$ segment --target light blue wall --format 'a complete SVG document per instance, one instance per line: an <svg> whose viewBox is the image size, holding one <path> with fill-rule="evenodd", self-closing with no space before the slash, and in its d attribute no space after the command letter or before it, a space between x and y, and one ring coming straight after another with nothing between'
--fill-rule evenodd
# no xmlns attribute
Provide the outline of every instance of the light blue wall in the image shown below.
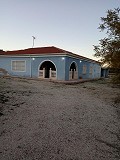
<svg viewBox="0 0 120 160"><path fill-rule="evenodd" d="M5 58L0 57L0 68L5 68L3 69L7 70L10 75L20 76L29 77L38 77L38 73L40 65L41 64L43 63L41 62L47 61L51 61L55 64L57 72L57 79L60 80L65 80L65 60L61 59L64 57L60 56L56 56L52 57L53 56L48 56L46 57L35 57L34 56L35 60L31 59L34 57L23 57L25 58L17 57L3 57ZM26 62L26 71L24 72L13 72L11 68L11 61L13 60L25 60Z"/></svg>
<svg viewBox="0 0 120 160"><path fill-rule="evenodd" d="M70 67L73 62L75 62L77 65L78 66L80 60L75 58L70 57L66 57L65 60L66 65L65 68L65 80L69 80L69 73ZM79 69L79 68L78 67L78 69Z"/></svg>
<svg viewBox="0 0 120 160"><path fill-rule="evenodd" d="M75 62L77 64L78 72L78 78L79 80L81 76L82 79L87 79L100 78L101 70L101 68L99 64L91 61L91 62L80 59L70 57L66 57L66 63L65 70L66 74L65 76L65 80L69 80L69 69L72 62ZM86 74L83 74L83 65L87 65L85 66L87 67ZM90 66L92 66L93 70L92 74L90 74Z"/></svg>
<svg viewBox="0 0 120 160"><path fill-rule="evenodd" d="M3 57L5 58L1 57L0 58L0 68L4 68L7 72L8 70L8 73L11 75L19 76L23 76L27 77L25 76L29 77L30 73L30 59L29 58L25 58L19 57L20 58L14 57ZM25 60L26 62L26 71L24 72L13 72L11 66L12 59L13 60Z"/></svg>
<svg viewBox="0 0 120 160"><path fill-rule="evenodd" d="M54 63L56 67L57 73L57 80L69 80L69 72L71 63L74 62L77 64L78 74L78 80L81 76L83 78L81 79L86 79L91 78L89 79L96 78L100 78L101 74L101 68L99 64L97 63L90 62L76 58L71 57L67 56L51 56L47 55L49 56L39 57L35 57L36 56L28 57L0 57L0 68L3 68L7 70L10 75L20 76L29 77L38 77L38 72L41 64L45 61L50 61ZM26 71L24 72L13 72L11 68L11 61L13 60L25 60L26 62ZM83 74L83 65L86 65L87 69L86 74ZM93 67L93 71L91 75L89 72L90 68L91 65ZM34 58L34 61L33 59Z"/></svg>
<svg viewBox="0 0 120 160"><path fill-rule="evenodd" d="M48 57L36 57L34 58L36 59L31 61L32 67L31 66L32 70L32 77L38 77L38 71L41 65L44 61L50 61L54 63L56 67L57 73L57 79L60 80L65 80L65 60L61 59L64 57L60 56L56 56L52 57L50 56L46 56Z"/></svg>

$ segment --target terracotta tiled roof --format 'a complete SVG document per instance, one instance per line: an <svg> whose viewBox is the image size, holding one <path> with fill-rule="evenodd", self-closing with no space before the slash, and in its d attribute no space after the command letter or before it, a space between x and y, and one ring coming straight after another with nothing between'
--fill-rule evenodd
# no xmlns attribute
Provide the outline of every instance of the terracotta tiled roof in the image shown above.
<svg viewBox="0 0 120 160"><path fill-rule="evenodd" d="M81 56L65 50L52 46L50 47L44 47L34 48L30 48L22 50L16 50L10 51L0 52L0 55L12 55L10 56L15 55L20 55L18 56L22 55L20 56L25 55L39 55L48 54L52 54L50 55L55 54L60 55L60 54L73 56L74 57L87 60L89 61L93 61L99 63L99 62L85 57Z"/></svg>
<svg viewBox="0 0 120 160"><path fill-rule="evenodd" d="M4 51L0 49L0 54L4 54L5 51Z"/></svg>
<svg viewBox="0 0 120 160"><path fill-rule="evenodd" d="M4 53L2 54L9 55L24 55L39 54L46 54L59 53L63 53L67 52L67 51L57 48L53 46L49 47L45 47L35 48L30 48L22 50L19 50L7 51Z"/></svg>

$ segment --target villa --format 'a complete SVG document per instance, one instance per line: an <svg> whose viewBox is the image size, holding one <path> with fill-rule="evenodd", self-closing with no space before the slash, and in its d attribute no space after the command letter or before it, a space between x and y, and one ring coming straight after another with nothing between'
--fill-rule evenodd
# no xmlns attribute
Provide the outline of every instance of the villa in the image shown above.
<svg viewBox="0 0 120 160"><path fill-rule="evenodd" d="M0 50L0 68L6 70L9 75L23 77L27 77L44 79L61 80L65 81L83 79L93 79L100 78L101 76L101 64L97 61L81 56L65 50L52 46L50 47L30 48L22 50L6 51L4 51Z"/></svg>

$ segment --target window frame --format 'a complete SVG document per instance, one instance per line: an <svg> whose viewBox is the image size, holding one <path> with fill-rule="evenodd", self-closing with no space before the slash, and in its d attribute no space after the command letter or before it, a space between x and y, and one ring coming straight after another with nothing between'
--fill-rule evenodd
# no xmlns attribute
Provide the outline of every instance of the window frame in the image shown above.
<svg viewBox="0 0 120 160"><path fill-rule="evenodd" d="M87 72L87 65L83 65L83 67L82 74L86 74Z"/></svg>
<svg viewBox="0 0 120 160"><path fill-rule="evenodd" d="M16 72L26 72L26 60L11 60L11 71ZM24 70L14 70L13 67L13 62L24 62ZM16 67L16 66L15 65L15 67Z"/></svg>
<svg viewBox="0 0 120 160"><path fill-rule="evenodd" d="M89 74L92 74L93 72L93 66L90 66L89 69Z"/></svg>

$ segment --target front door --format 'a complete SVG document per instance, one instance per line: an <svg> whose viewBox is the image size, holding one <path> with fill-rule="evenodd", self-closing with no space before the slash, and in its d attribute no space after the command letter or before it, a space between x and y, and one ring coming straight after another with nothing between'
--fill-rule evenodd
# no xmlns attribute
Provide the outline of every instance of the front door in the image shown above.
<svg viewBox="0 0 120 160"><path fill-rule="evenodd" d="M49 67L46 67L45 70L45 78L49 78Z"/></svg>

